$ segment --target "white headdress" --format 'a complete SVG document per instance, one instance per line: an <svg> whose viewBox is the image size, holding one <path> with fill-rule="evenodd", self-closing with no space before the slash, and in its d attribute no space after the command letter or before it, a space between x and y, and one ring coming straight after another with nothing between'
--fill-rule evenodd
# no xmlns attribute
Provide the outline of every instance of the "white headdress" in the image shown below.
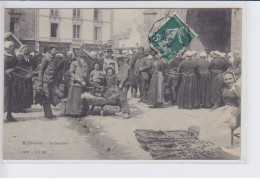
<svg viewBox="0 0 260 181"><path fill-rule="evenodd" d="M193 51L186 51L186 56L189 57L193 55L192 52Z"/></svg>
<svg viewBox="0 0 260 181"><path fill-rule="evenodd" d="M149 54L148 59L153 59L153 57L154 56L150 55Z"/></svg>
<svg viewBox="0 0 260 181"><path fill-rule="evenodd" d="M13 45L15 44L11 41L5 41L4 44L4 48L7 49L9 48Z"/></svg>
<svg viewBox="0 0 260 181"><path fill-rule="evenodd" d="M200 55L200 57L207 57L207 54L205 52L201 52Z"/></svg>

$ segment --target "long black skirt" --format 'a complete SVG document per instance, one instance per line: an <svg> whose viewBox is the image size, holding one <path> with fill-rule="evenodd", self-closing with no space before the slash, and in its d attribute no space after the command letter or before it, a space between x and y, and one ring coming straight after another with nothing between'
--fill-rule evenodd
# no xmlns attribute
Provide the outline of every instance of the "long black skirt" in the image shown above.
<svg viewBox="0 0 260 181"><path fill-rule="evenodd" d="M190 76L182 75L181 85L180 85L178 93L177 104L179 108L190 109L192 109L198 107L199 105L198 89L197 84L197 77L196 75Z"/></svg>
<svg viewBox="0 0 260 181"><path fill-rule="evenodd" d="M86 112L85 106L83 100L82 98L81 100L81 95L83 92L83 91L82 87L72 86L70 86L69 91L68 98L65 111L65 115L78 116L84 115Z"/></svg>
<svg viewBox="0 0 260 181"><path fill-rule="evenodd" d="M214 104L220 104L222 100L222 96L223 90L225 86L224 81L222 74L221 72L220 74L218 74L214 76L213 76L212 80L212 84L211 99L211 103Z"/></svg>
<svg viewBox="0 0 260 181"><path fill-rule="evenodd" d="M163 77L162 72L158 72L160 71L156 72L152 76L147 97L147 104L149 105L153 105L162 104L164 100L163 82Z"/></svg>
<svg viewBox="0 0 260 181"><path fill-rule="evenodd" d="M211 103L211 91L212 83L210 74L201 74L199 79L198 80L198 88L199 102L201 106L208 108L210 108L212 104Z"/></svg>
<svg viewBox="0 0 260 181"><path fill-rule="evenodd" d="M12 108L12 112L20 112L26 109L30 108L33 103L33 86L32 79L30 78L22 78L14 77L11 87L11 92L13 93L9 94L12 96L10 103Z"/></svg>

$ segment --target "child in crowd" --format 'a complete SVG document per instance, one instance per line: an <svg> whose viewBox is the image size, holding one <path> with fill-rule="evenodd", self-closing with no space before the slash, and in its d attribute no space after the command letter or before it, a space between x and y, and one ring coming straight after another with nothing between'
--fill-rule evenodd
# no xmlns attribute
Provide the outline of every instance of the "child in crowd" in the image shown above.
<svg viewBox="0 0 260 181"><path fill-rule="evenodd" d="M101 86L102 84L103 74L101 70L100 72L100 67L99 63L94 63L94 69L91 73L90 76L90 80L91 84L93 84L95 86Z"/></svg>
<svg viewBox="0 0 260 181"><path fill-rule="evenodd" d="M112 67L108 67L106 70L105 84L104 97L108 98L112 96L114 96L118 94L118 89L117 85L118 81L117 74L116 76L115 71Z"/></svg>

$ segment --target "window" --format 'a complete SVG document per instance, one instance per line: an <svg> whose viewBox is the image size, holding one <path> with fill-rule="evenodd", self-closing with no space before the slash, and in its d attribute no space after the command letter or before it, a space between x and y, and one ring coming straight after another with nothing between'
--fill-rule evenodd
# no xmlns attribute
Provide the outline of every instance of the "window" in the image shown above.
<svg viewBox="0 0 260 181"><path fill-rule="evenodd" d="M50 12L50 16L56 16L57 18L58 14L58 9L51 9Z"/></svg>
<svg viewBox="0 0 260 181"><path fill-rule="evenodd" d="M94 27L94 40L101 40L101 28L99 27Z"/></svg>
<svg viewBox="0 0 260 181"><path fill-rule="evenodd" d="M79 39L80 37L80 25L73 25L73 39Z"/></svg>
<svg viewBox="0 0 260 181"><path fill-rule="evenodd" d="M57 39L58 35L58 24L56 23L51 23L51 37L56 37Z"/></svg>
<svg viewBox="0 0 260 181"><path fill-rule="evenodd" d="M100 15L100 11L98 9L94 9L94 20L99 20L100 16L99 18Z"/></svg>
<svg viewBox="0 0 260 181"><path fill-rule="evenodd" d="M73 18L80 18L80 9L73 9Z"/></svg>

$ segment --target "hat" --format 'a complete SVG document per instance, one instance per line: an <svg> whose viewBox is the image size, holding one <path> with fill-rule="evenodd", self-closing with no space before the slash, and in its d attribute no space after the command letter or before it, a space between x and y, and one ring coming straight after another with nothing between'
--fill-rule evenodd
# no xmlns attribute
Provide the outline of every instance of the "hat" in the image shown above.
<svg viewBox="0 0 260 181"><path fill-rule="evenodd" d="M220 53L220 55L219 53L220 57L224 58L226 55L226 53Z"/></svg>
<svg viewBox="0 0 260 181"><path fill-rule="evenodd" d="M75 54L71 51L69 51L68 50L67 55L68 55L72 54L71 55Z"/></svg>
<svg viewBox="0 0 260 181"><path fill-rule="evenodd" d="M11 41L5 41L4 44L4 48L7 49L9 48L13 45L15 44Z"/></svg>
<svg viewBox="0 0 260 181"><path fill-rule="evenodd" d="M237 50L235 50L232 52L239 55L241 53Z"/></svg>
<svg viewBox="0 0 260 181"><path fill-rule="evenodd" d="M123 55L117 55L113 58L120 60L124 59L126 57Z"/></svg>
<svg viewBox="0 0 260 181"><path fill-rule="evenodd" d="M200 55L200 57L207 57L207 54L205 52L201 52Z"/></svg>
<svg viewBox="0 0 260 181"><path fill-rule="evenodd" d="M91 51L90 53L91 57L95 57L97 54L97 52L95 51Z"/></svg>
<svg viewBox="0 0 260 181"><path fill-rule="evenodd" d="M48 46L49 51L50 50L54 48L58 49L58 46L54 44L52 44Z"/></svg>
<svg viewBox="0 0 260 181"><path fill-rule="evenodd" d="M194 50L190 52L193 54L191 55L194 55L198 53Z"/></svg>
<svg viewBox="0 0 260 181"><path fill-rule="evenodd" d="M193 55L192 51L186 51L186 56L189 57Z"/></svg>
<svg viewBox="0 0 260 181"><path fill-rule="evenodd" d="M213 51L209 54L213 55L211 54L218 55L219 57L220 53L219 51Z"/></svg>
<svg viewBox="0 0 260 181"><path fill-rule="evenodd" d="M112 52L113 54L113 50L109 48L108 50L107 48L107 52Z"/></svg>
<svg viewBox="0 0 260 181"><path fill-rule="evenodd" d="M149 54L148 59L153 59L153 57L154 56L150 55Z"/></svg>
<svg viewBox="0 0 260 181"><path fill-rule="evenodd" d="M131 55L133 54L133 51L129 50L128 54Z"/></svg>

